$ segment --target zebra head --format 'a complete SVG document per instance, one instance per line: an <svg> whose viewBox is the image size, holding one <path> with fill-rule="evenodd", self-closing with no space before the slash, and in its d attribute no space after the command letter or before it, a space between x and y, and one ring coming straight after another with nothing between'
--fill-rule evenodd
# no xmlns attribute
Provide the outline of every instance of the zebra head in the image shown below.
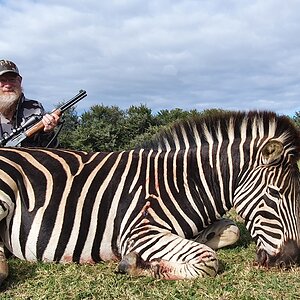
<svg viewBox="0 0 300 300"><path fill-rule="evenodd" d="M293 138L284 137L280 139L268 139L258 147L256 159L251 168L246 171L236 192L234 201L237 212L244 218L245 224L256 244L257 248L256 260L259 265L267 267L270 266L278 266L283 267L300 263L300 175L297 163L299 159L299 130Z"/></svg>

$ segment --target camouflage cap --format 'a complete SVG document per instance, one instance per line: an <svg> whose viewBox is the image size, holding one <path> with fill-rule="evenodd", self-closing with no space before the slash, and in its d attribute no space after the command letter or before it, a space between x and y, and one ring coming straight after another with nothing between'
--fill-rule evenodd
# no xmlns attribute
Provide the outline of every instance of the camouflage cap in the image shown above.
<svg viewBox="0 0 300 300"><path fill-rule="evenodd" d="M14 73L20 75L19 72L18 68L17 68L16 64L11 61L7 60L0 60L0 76L4 74L9 72Z"/></svg>

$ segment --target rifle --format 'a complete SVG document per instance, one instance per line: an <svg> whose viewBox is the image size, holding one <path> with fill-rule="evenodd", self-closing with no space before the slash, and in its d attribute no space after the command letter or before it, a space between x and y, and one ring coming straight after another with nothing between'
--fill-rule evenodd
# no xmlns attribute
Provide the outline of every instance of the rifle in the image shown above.
<svg viewBox="0 0 300 300"><path fill-rule="evenodd" d="M31 116L25 123L19 127L14 129L10 134L4 137L0 141L0 147L16 147L24 140L31 137L35 134L43 130L44 126L42 120L42 116ZM60 116L68 109L75 105L78 102L88 95L85 90L80 90L79 93L69 100L64 104L52 112Z"/></svg>

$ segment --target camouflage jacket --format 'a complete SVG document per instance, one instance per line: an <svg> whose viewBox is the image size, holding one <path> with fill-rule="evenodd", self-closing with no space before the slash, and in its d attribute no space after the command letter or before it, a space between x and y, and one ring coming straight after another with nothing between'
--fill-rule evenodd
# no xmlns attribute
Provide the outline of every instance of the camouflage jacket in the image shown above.
<svg viewBox="0 0 300 300"><path fill-rule="evenodd" d="M4 134L10 134L14 128L17 128L23 124L32 116L41 116L45 114L45 111L41 103L35 100L28 99L22 94L15 113L11 121L7 119L0 113L0 121L1 119L0 128L0 139L2 139ZM32 137L33 138L28 138L21 143L21 146L26 147L45 147L49 143L55 133L51 132L49 133L41 132ZM48 146L52 147L56 146L58 140L55 140Z"/></svg>

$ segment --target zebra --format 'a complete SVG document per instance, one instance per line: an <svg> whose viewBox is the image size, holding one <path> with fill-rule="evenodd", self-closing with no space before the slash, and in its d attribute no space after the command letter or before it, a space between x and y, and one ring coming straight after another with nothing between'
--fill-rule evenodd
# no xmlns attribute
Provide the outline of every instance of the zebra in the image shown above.
<svg viewBox="0 0 300 300"><path fill-rule="evenodd" d="M64 149L20 148L0 148L0 235L4 245L15 257L30 261L94 263L111 260L119 262L117 271L134 276L148 276L170 280L214 276L218 273L217 249L235 243L239 237L238 227L230 220L222 218L233 207L245 221L245 225L256 244L256 262L262 266L288 266L300 262L300 203L299 188L300 176L297 162L300 157L300 140L299 130L288 117L265 111L221 112L205 117L195 117L180 121L160 133L149 142L128 151L108 152L86 152ZM4 280L8 272L7 263L2 249L0 253L0 281Z"/></svg>

